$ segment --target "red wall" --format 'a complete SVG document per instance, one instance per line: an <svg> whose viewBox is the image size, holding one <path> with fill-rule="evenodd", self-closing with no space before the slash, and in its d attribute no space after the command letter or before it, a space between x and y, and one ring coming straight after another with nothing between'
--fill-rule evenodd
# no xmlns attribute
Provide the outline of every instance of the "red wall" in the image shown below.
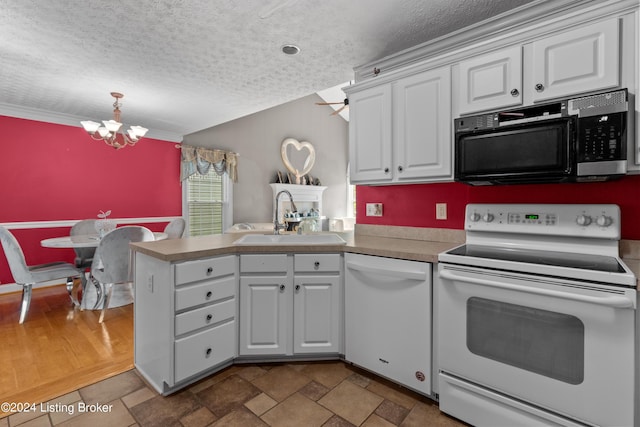
<svg viewBox="0 0 640 427"><path fill-rule="evenodd" d="M474 187L459 183L448 183L378 186L357 186L357 208L356 222L360 224L371 224L462 229L464 225L464 210L467 203L612 203L620 206L622 213L622 239L640 240L640 222L634 219L640 217L640 176L627 176L617 181L598 183L515 185ZM365 217L365 203L376 203L383 202L383 217ZM448 220L435 220L435 203L448 203Z"/></svg>
<svg viewBox="0 0 640 427"><path fill-rule="evenodd" d="M144 138L134 146L116 150L99 141L92 140L82 128L0 116L0 223L30 221L76 220L95 217L101 211L112 210L111 218L129 218L178 216L182 214L179 174L180 151L174 148L174 143ZM17 229L11 230L22 246L28 265L60 260L73 261L73 249L43 249L39 242L44 238L68 235L69 228ZM4 255L0 259L0 283L13 283ZM155 231L161 231L166 223L143 224Z"/></svg>

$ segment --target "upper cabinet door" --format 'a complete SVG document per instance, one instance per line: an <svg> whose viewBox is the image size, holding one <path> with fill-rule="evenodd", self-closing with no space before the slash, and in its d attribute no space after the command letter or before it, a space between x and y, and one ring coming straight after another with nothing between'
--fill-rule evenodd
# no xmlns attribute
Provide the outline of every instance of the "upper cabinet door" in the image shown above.
<svg viewBox="0 0 640 427"><path fill-rule="evenodd" d="M393 93L394 117L393 125L394 145L394 181L417 180L430 180L450 177L452 173L451 112L451 68L448 66L423 72L401 79L394 83Z"/></svg>
<svg viewBox="0 0 640 427"><path fill-rule="evenodd" d="M619 25L617 17L605 21L579 28L536 41L532 43L533 68L531 87L526 89L532 91L533 102L535 102L619 86L620 65L619 50Z"/></svg>
<svg viewBox="0 0 640 427"><path fill-rule="evenodd" d="M384 84L349 95L350 112L349 135L350 175L352 183L390 181L392 177L391 170L391 131L392 112L391 99L391 84Z"/></svg>
<svg viewBox="0 0 640 427"><path fill-rule="evenodd" d="M519 45L482 55L460 62L459 67L459 115L519 105L522 103L522 49Z"/></svg>

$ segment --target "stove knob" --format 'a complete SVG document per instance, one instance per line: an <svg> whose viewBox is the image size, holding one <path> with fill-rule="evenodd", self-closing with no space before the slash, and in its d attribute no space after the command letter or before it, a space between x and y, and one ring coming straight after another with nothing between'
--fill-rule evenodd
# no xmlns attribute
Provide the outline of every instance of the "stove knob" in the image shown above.
<svg viewBox="0 0 640 427"><path fill-rule="evenodd" d="M483 221L488 223L494 220L494 215L490 213L487 213L482 217Z"/></svg>
<svg viewBox="0 0 640 427"><path fill-rule="evenodd" d="M597 225L603 227L607 227L612 224L613 221L611 217L603 215L598 217L597 216L596 223Z"/></svg>
<svg viewBox="0 0 640 427"><path fill-rule="evenodd" d="M587 226L592 223L592 219L590 216L582 214L583 215L579 215L576 219L576 223L581 226Z"/></svg>
<svg viewBox="0 0 640 427"><path fill-rule="evenodd" d="M473 212L469 217L469 219L473 222L477 222L481 219L481 215L479 213Z"/></svg>

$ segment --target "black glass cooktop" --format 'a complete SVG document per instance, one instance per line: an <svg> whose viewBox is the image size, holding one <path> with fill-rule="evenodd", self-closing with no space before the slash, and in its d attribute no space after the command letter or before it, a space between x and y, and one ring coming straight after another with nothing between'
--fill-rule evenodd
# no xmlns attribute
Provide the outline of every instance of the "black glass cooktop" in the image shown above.
<svg viewBox="0 0 640 427"><path fill-rule="evenodd" d="M491 247L474 245L464 245L446 252L455 255L509 261L543 265L582 269L613 273L624 273L625 270L615 257L596 255L582 254L551 251L529 250Z"/></svg>

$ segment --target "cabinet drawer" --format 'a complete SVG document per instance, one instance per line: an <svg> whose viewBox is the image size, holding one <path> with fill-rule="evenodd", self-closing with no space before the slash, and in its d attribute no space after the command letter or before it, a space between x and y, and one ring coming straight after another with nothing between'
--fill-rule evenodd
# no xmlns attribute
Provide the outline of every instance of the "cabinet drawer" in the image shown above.
<svg viewBox="0 0 640 427"><path fill-rule="evenodd" d="M212 258L187 262L175 265L175 284L178 286L188 283L213 278L234 274L236 267L236 256L223 256L225 257Z"/></svg>
<svg viewBox="0 0 640 427"><path fill-rule="evenodd" d="M294 257L294 270L296 273L301 272L339 272L341 265L341 258L340 254L296 254Z"/></svg>
<svg viewBox="0 0 640 427"><path fill-rule="evenodd" d="M236 337L235 322L232 321L201 332L185 338L179 339L175 341L175 382L178 382L230 359L235 357Z"/></svg>
<svg viewBox="0 0 640 427"><path fill-rule="evenodd" d="M287 272L287 254L249 254L240 256L240 267L241 273L250 273L255 272L259 273L282 272Z"/></svg>
<svg viewBox="0 0 640 427"><path fill-rule="evenodd" d="M175 317L175 335L177 336L217 323L234 318L235 314L236 300L232 299L223 302L206 306L180 314Z"/></svg>
<svg viewBox="0 0 640 427"><path fill-rule="evenodd" d="M236 280L235 276L229 276L224 278L215 280L211 280L195 285L180 288L175 291L175 310L178 311L204 304L231 297L235 295L236 287Z"/></svg>

